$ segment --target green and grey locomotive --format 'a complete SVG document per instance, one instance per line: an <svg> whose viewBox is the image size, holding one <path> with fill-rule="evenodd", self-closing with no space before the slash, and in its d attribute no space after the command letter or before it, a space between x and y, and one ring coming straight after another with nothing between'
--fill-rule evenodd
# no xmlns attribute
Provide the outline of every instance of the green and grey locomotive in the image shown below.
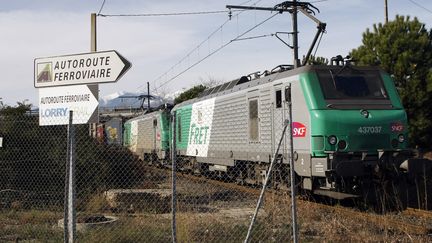
<svg viewBox="0 0 432 243"><path fill-rule="evenodd" d="M282 65L269 72L257 72L206 90L197 98L178 104L169 111L145 114L140 118L162 134L169 134L170 146L163 140L154 139L156 132L135 132L138 145L140 140L149 140L152 149L139 152L144 155L159 155L161 150L166 152L158 158L165 161L173 144L180 169L196 172L217 174L226 176L241 183L259 184L263 182L271 161L277 161L271 177L273 186L287 186L291 183L289 161L293 161L296 186L311 193L339 199L357 197L364 198L376 194L390 193L399 196L404 205L405 181L409 174L416 173L429 163L425 160L414 158L413 153L408 147L407 136L408 131L407 116L390 75L376 67L362 67L352 66L341 57L335 58L336 65L306 65L318 39L325 31L326 25L313 16L319 10L308 2L286 1L271 8L236 6L226 6L230 9L234 8L288 12L296 19L297 12L301 12L317 24L317 32L301 66L298 59L297 22L293 23L293 53L295 66ZM125 141L132 140L132 129L126 128ZM158 126L159 122L152 123L153 120L163 120L170 125ZM290 127L291 135L283 134L288 123ZM381 187L380 191L373 189Z"/></svg>
<svg viewBox="0 0 432 243"><path fill-rule="evenodd" d="M377 67L357 67L348 65L341 66L305 66L298 68L279 66L277 70L260 75L254 74L216 86L203 92L200 97L176 105L171 111L175 118L176 153L181 169L204 173L211 172L221 174L242 183L255 184L262 183L271 160L276 157L277 164L272 175L272 183L276 186L289 186L290 135L283 135L280 151L276 154L278 142L281 138L284 125L289 115L288 96L292 101L292 127L295 173L299 188L321 195L339 199L354 197L364 197L370 190L374 183L390 185L392 189L402 187L407 172L412 172L421 161L412 158L412 152L407 147L407 117L391 77ZM172 124L158 127L161 121L169 122L168 112L159 112L142 115L148 118L148 123L163 134L169 134L172 139ZM147 129L145 133L135 132L138 136L135 141L151 140L160 143L153 152L170 149L165 139L154 139L156 132ZM134 136L125 135L126 141ZM164 160L166 152L159 158Z"/></svg>

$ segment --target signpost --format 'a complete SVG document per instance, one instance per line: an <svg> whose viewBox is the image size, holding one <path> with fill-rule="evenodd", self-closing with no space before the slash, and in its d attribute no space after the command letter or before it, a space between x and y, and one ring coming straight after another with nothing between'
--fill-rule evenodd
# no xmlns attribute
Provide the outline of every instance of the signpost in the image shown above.
<svg viewBox="0 0 432 243"><path fill-rule="evenodd" d="M69 111L73 111L74 115L72 123L75 124L98 123L98 86L93 84L104 83L117 82L126 71L131 67L131 63L121 56L118 52L112 50L110 51L94 52L43 58L36 58L34 61L34 86L39 89L39 123L41 126L50 125L67 125L69 120Z"/></svg>
<svg viewBox="0 0 432 243"><path fill-rule="evenodd" d="M58 86L73 85L91 84L117 82L120 78L130 67L131 63L115 51L111 51L95 52L61 56L42 58L36 58L34 61L34 86L37 88Z"/></svg>
<svg viewBox="0 0 432 243"><path fill-rule="evenodd" d="M72 124L86 124L90 122L98 122L98 93L97 86L91 85L92 86L82 85L74 85L70 86L67 86L44 88L39 89L39 126L54 125L65 125L69 124L69 111L73 111L73 117Z"/></svg>
<svg viewBox="0 0 432 243"><path fill-rule="evenodd" d="M75 192L75 143L74 124L98 123L98 83L104 83L117 82L126 71L131 67L131 63L115 51L95 52L34 59L34 86L39 89L39 126L54 125L68 125L67 167L65 185L64 237L65 242L75 243L76 233ZM0 136L0 147L2 147L2 139Z"/></svg>

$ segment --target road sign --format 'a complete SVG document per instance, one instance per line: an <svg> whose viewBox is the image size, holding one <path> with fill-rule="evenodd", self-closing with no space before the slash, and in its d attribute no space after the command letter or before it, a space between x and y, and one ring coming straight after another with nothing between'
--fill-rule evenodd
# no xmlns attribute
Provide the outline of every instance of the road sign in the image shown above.
<svg viewBox="0 0 432 243"><path fill-rule="evenodd" d="M43 58L36 58L34 61L34 85L36 88L57 86L90 84L116 82L130 67L131 63L114 50L110 51L96 52Z"/></svg>
<svg viewBox="0 0 432 243"><path fill-rule="evenodd" d="M74 86L41 88L39 90L39 126L54 125L67 125L69 122L69 111L73 110L73 124L98 123L98 90L97 85L93 85L89 86L85 85L72 85Z"/></svg>

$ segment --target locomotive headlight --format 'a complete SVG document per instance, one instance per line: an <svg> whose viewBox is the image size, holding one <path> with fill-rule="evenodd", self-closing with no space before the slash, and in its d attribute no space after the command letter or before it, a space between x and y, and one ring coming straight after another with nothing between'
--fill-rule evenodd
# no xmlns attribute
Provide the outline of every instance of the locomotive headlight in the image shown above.
<svg viewBox="0 0 432 243"><path fill-rule="evenodd" d="M328 141L331 145L335 145L337 142L337 140L336 136L332 135L328 137Z"/></svg>
<svg viewBox="0 0 432 243"><path fill-rule="evenodd" d="M399 143L403 143L405 140L405 138L403 134L400 134L398 137L398 139Z"/></svg>

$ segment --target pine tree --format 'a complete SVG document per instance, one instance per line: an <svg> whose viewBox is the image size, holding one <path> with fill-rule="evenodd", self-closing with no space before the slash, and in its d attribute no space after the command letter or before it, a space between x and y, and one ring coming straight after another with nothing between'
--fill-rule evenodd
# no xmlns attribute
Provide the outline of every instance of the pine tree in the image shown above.
<svg viewBox="0 0 432 243"><path fill-rule="evenodd" d="M430 148L432 147L432 108L431 104L432 100L432 30L427 30L424 24L420 22L416 17L412 21L410 17L396 16L395 20L391 21L386 24L377 24L373 25L373 30L368 29L363 34L362 45L356 49L352 50L351 55L356 62L361 65L378 65L391 75L395 82L407 113L410 127L410 140L412 144Z"/></svg>
<svg viewBox="0 0 432 243"><path fill-rule="evenodd" d="M174 101L175 104L178 104L187 100L195 98L204 91L207 87L205 85L199 84L201 85L197 85L185 91L178 96Z"/></svg>

